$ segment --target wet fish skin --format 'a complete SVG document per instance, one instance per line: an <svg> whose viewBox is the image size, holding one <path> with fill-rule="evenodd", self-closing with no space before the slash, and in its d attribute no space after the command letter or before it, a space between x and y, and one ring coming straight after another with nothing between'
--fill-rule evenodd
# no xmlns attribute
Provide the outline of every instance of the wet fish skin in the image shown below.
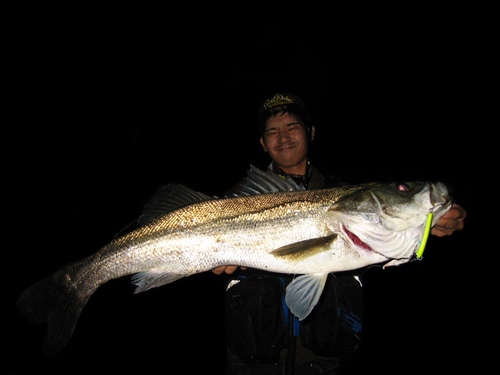
<svg viewBox="0 0 500 375"><path fill-rule="evenodd" d="M287 300L293 312L303 320L318 301L327 273L358 268L390 260L396 264L408 261L416 249L429 209L436 209L436 220L446 211L450 201L445 187L428 183L412 183L409 194L401 194L396 184L379 184L375 183L314 191L297 191L203 201L200 194L198 202L163 215L132 232L112 241L95 254L65 267L30 287L19 297L18 307L27 318L37 323L47 323L47 334L44 344L45 353L56 354L70 339L81 311L90 297L100 285L114 278L134 274L132 280L137 286L136 293L169 283L189 275L209 270L222 265L238 265L291 274L306 274L294 280L287 291ZM344 228L354 233L374 251L368 250L354 243ZM392 245L383 245L386 239Z"/></svg>

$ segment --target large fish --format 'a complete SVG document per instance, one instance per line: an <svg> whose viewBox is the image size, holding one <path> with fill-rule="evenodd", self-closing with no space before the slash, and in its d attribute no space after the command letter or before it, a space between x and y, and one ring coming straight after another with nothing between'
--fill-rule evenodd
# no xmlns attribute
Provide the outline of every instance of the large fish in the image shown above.
<svg viewBox="0 0 500 375"><path fill-rule="evenodd" d="M285 182L272 173L253 168L248 174L247 182L238 190L237 197L214 199L179 185L168 185L145 208L145 212L138 222L143 226L114 240L97 252L84 259L68 265L30 287L18 299L18 308L30 321L47 324L47 333L44 344L45 352L50 355L58 352L70 339L82 309L99 286L112 279L133 274L132 281L137 285L136 293L167 284L187 276L227 265L245 266L273 272L300 275L293 280L286 290L286 300L292 312L303 320L319 301L328 273L356 269L374 264L386 262L390 265L405 263L413 257L424 235L428 213L434 213L434 223L452 206L445 184L424 182L390 183L373 183L310 191L278 191L294 189L293 181Z"/></svg>

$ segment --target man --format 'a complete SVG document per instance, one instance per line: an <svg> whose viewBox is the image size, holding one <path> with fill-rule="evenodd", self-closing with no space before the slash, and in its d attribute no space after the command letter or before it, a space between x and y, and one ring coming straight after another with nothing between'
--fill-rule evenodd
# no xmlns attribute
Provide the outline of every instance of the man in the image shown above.
<svg viewBox="0 0 500 375"><path fill-rule="evenodd" d="M292 318L282 298L285 287L292 279L287 275L274 275L258 271L247 271L234 278L228 285L226 296L226 335L228 343L228 374L264 373L282 373L285 367L287 372L297 365L296 374L318 373L329 374L340 373L340 369L354 353L358 345L362 314L361 284L353 272L329 277L321 299L313 314L300 324ZM305 106L298 96L281 92L264 101L259 110L260 142L264 150L272 159L269 169L284 178L288 175L307 189L318 189L342 185L339 181L326 178L308 162L309 142L315 138L315 127L310 125ZM462 229L466 211L457 204L432 229L432 234L441 237ZM213 272L217 274L234 274L237 266L218 267Z"/></svg>

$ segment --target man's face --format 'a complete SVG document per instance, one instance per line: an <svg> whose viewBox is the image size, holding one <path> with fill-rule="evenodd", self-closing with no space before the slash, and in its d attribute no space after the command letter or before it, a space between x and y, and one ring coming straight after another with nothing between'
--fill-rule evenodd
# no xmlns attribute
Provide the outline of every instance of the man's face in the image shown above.
<svg viewBox="0 0 500 375"><path fill-rule="evenodd" d="M301 165L307 163L307 133L303 122L298 118L287 113L278 113L276 116L269 118L266 123L266 127L264 135L261 139L261 143L265 151L269 153L273 161L285 171ZM314 136L314 128L313 126L311 140Z"/></svg>

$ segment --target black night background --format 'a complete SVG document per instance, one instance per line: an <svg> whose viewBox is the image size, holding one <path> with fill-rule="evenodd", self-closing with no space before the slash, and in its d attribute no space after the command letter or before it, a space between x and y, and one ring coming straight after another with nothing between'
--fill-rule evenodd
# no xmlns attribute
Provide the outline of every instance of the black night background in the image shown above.
<svg viewBox="0 0 500 375"><path fill-rule="evenodd" d="M208 272L135 296L128 276L100 287L83 311L72 340L60 355L51 359L42 354L43 328L27 323L14 306L17 297L25 288L63 265L97 251L140 214L142 207L157 189L170 182L178 182L206 194L219 196L243 176L251 163L263 169L270 163L261 147L255 121L257 106L267 96L281 89L300 94L308 106L317 130L310 157L315 166L348 182L421 180L442 181L452 186L456 202L468 210L465 229L447 238L430 238L424 260L391 269L371 268L364 272L365 306L364 340L351 373L379 370L385 374L416 373L430 369L449 372L479 366L484 360L478 328L477 274L473 268L474 234L478 232L480 218L475 204L481 172L476 168L480 153L476 137L482 124L477 82L479 50L466 24L431 17L425 25L405 18L391 25L342 23L318 14L305 20L275 15L219 17L184 17L180 23L175 14L153 18L146 14L84 13L74 11L52 15L49 11L20 18L11 29L8 110L13 113L4 137L6 200L11 213L4 236L4 296L2 301L4 346L1 374L139 372L223 373L225 364L224 319L224 280Z"/></svg>

